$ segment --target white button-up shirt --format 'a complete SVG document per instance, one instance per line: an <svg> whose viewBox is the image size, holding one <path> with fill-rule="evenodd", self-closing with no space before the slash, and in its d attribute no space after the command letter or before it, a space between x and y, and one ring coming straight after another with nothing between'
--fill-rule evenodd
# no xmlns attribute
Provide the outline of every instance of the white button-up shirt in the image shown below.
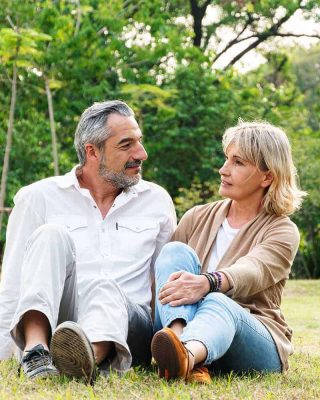
<svg viewBox="0 0 320 400"><path fill-rule="evenodd" d="M150 306L151 296L151 282L153 275L153 264L163 245L170 240L176 225L176 217L172 200L166 191L158 185L142 180L136 185L120 193L104 219L89 191L80 187L75 172L76 166L72 171L63 176L44 179L21 189L14 198L15 207L11 213L7 229L6 245L3 262L0 292L0 360L12 356L13 344L9 331L19 295L21 268L27 241L35 229L46 223L54 223L66 227L74 241L76 249L76 265L78 279L82 281L89 279L102 272L116 280L128 297L134 302Z"/></svg>

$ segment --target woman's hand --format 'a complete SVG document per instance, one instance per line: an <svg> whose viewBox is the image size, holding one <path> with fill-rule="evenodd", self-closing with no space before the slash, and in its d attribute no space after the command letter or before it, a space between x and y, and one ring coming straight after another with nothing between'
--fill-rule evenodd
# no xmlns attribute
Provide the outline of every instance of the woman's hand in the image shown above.
<svg viewBox="0 0 320 400"><path fill-rule="evenodd" d="M159 293L159 299L162 304L168 304L168 302L170 306L178 306L186 304L192 304L197 302L209 292L210 286L207 278L203 275L196 275L188 272L182 271L178 271L171 274L166 284L162 288Z"/></svg>

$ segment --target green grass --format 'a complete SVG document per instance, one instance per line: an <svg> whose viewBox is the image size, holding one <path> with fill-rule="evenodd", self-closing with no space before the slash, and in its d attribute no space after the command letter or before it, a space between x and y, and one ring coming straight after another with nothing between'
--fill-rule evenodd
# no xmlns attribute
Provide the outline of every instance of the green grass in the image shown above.
<svg viewBox="0 0 320 400"><path fill-rule="evenodd" d="M290 370L284 374L272 374L237 377L231 374L224 377L214 377L212 385L208 386L201 386L186 384L180 381L168 383L158 379L156 373L152 371L147 372L136 370L130 372L121 377L113 374L107 379L99 377L93 389L81 383L65 378L31 381L17 375L17 364L15 360L0 362L0 399L53 399L57 400L86 399L219 399L231 400L246 399L287 400L320 399L320 280L317 281L290 281L286 287L283 305L283 311L290 325L294 330L293 342L295 346L295 353L290 359Z"/></svg>

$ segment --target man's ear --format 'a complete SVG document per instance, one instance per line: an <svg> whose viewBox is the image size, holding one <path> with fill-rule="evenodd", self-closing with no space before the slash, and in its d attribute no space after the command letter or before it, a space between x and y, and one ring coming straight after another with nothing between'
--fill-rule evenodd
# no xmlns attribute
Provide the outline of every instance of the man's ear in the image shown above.
<svg viewBox="0 0 320 400"><path fill-rule="evenodd" d="M90 143L88 143L86 144L85 145L86 159L88 160L95 161L99 160L100 156L99 150L98 150L96 146Z"/></svg>
<svg viewBox="0 0 320 400"><path fill-rule="evenodd" d="M274 178L272 173L269 171L267 171L264 176L264 178L262 182L261 186L265 188L269 187L273 181Z"/></svg>

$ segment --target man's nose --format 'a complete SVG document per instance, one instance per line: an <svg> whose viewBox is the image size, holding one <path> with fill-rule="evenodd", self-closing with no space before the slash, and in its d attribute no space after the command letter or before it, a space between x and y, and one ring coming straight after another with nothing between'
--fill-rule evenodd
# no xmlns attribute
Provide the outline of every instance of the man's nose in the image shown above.
<svg viewBox="0 0 320 400"><path fill-rule="evenodd" d="M134 159L144 161L148 158L148 155L142 143L138 143L137 147L134 154L133 155Z"/></svg>

